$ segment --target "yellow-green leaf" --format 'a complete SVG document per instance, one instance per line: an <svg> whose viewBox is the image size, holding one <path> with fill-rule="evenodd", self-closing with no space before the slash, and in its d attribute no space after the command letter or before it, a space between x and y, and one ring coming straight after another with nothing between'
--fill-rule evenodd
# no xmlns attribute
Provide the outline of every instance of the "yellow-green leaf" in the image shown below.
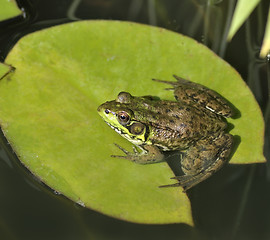
<svg viewBox="0 0 270 240"><path fill-rule="evenodd" d="M33 33L21 39L7 56L6 63L16 66L16 71L0 81L0 124L6 137L22 162L27 168L52 188L73 200L105 214L130 221L144 223L164 223L181 222L193 225L189 200L180 188L159 189L159 185L174 183L169 179L173 174L166 163L147 165L138 165L122 159L114 159L109 156L120 152L112 143L117 143L128 149L132 145L108 127L97 114L96 109L103 102L114 99L120 91L128 91L134 95L155 95L165 99L173 99L172 92L164 90L165 85L151 81L151 78L172 80L173 74L201 83L217 91L235 105L241 112L241 118L228 120L235 126L230 133L241 136L241 142L231 161L233 163L265 162L262 152L264 125L260 110L252 94L237 72L225 62L204 46L191 39L167 30L128 22L108 21L84 21L59 26Z"/></svg>
<svg viewBox="0 0 270 240"><path fill-rule="evenodd" d="M21 10L18 7L15 0L0 0L0 21L15 17L22 14Z"/></svg>
<svg viewBox="0 0 270 240"><path fill-rule="evenodd" d="M260 53L260 56L263 57L264 57L269 53L270 49L270 8L269 6L268 16L266 26L265 33L262 46Z"/></svg>
<svg viewBox="0 0 270 240"><path fill-rule="evenodd" d="M261 1L259 0L238 0L237 3L230 28L228 35L228 40L231 40L234 35L248 17L258 4Z"/></svg>

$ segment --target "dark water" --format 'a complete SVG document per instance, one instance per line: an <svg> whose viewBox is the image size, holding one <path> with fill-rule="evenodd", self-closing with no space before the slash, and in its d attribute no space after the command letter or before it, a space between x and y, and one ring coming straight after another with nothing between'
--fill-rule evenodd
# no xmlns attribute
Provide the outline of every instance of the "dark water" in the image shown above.
<svg viewBox="0 0 270 240"><path fill-rule="evenodd" d="M208 180L193 189L188 193L191 200L196 229L183 224L163 225L144 225L129 223L111 218L77 205L61 196L56 194L37 180L21 165L2 135L0 139L0 239L122 239L243 239L247 240L260 239L270 239L270 177L268 164L259 164L239 166L230 164ZM0 24L0 60L3 61L8 52L21 37L28 33L57 24L84 19L106 19L134 21L164 27L191 37L205 44L231 64L241 75L251 88L262 109L266 122L266 136L265 155L269 159L270 152L269 135L270 106L269 102L270 76L270 69L269 62L258 58L269 5L268 1L264 0L253 13L250 19L241 29L229 44L225 40L225 34L228 29L228 24L235 1L180 0L131 0L30 0L26 1L20 0L18 5L25 9L25 16L10 20Z"/></svg>

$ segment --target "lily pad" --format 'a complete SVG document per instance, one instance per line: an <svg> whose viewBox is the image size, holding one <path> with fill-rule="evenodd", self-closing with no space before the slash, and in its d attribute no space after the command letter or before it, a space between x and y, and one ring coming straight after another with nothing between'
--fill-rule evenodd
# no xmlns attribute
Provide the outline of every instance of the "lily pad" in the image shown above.
<svg viewBox="0 0 270 240"><path fill-rule="evenodd" d="M18 7L15 0L0 0L0 7L1 5L0 12L0 21L15 17L22 14L21 10Z"/></svg>
<svg viewBox="0 0 270 240"><path fill-rule="evenodd" d="M204 46L191 39L164 29L126 22L112 21L83 21L54 27L30 34L20 40L8 55L6 62L16 67L16 71L0 81L0 124L5 135L21 161L27 168L49 186L73 200L105 214L133 222L148 223L165 223L182 222L192 225L190 202L180 188L161 189L157 186L173 183L169 178L174 176L166 163L147 165L140 165L121 159L114 159L109 156L120 152L112 143L117 143L130 150L132 145L109 128L97 114L96 109L103 102L114 99L120 91L127 91L134 95L156 95L166 99L173 99L172 92L164 90L165 85L151 81L151 78L171 79L173 74L201 83L217 91L235 105L241 112L241 118L228 120L235 126L230 133L241 136L241 142L231 161L233 163L265 162L262 152L264 124L260 110L251 92L234 69Z"/></svg>
<svg viewBox="0 0 270 240"><path fill-rule="evenodd" d="M8 65L4 64L0 64L0 79L4 78L5 76L9 74L12 70L12 67Z"/></svg>

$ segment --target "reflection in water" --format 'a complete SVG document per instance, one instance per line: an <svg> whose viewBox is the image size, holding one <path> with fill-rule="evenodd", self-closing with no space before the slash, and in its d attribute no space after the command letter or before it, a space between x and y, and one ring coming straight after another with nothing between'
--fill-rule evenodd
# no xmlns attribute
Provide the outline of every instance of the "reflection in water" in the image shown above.
<svg viewBox="0 0 270 240"><path fill-rule="evenodd" d="M67 17L71 20L80 20L80 18L76 17L76 12L78 7L81 2L81 0L73 0L67 12Z"/></svg>

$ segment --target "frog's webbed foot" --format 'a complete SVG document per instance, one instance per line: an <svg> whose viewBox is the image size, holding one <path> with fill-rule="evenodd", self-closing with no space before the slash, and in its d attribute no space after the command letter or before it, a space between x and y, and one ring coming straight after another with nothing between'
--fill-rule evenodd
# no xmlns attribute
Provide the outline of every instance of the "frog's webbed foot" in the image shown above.
<svg viewBox="0 0 270 240"><path fill-rule="evenodd" d="M213 112L224 117L231 117L234 113L233 109L230 106L227 101L216 92L200 84L196 83L190 81L174 75L172 76L178 81L176 82L167 81L163 80L153 79L155 81L164 83L172 85L174 90L174 93L176 100L180 100L185 103L189 105L196 104Z"/></svg>
<svg viewBox="0 0 270 240"><path fill-rule="evenodd" d="M196 177L196 175L183 175L181 176L172 177L171 179L175 179L179 181L178 182L173 184L163 185L159 186L160 188L175 187L181 187L183 188L183 192L185 192L189 189L196 185L196 184L202 180L199 181L199 177Z"/></svg>
<svg viewBox="0 0 270 240"><path fill-rule="evenodd" d="M123 148L119 145L115 143L114 143L116 147L120 149L120 150L126 154L127 155L122 156L124 155L111 155L111 157L118 158L122 158L127 159L133 161L131 160L135 158L140 154L139 152L135 146L133 146L133 153L128 151L127 150Z"/></svg>
<svg viewBox="0 0 270 240"><path fill-rule="evenodd" d="M125 153L125 155L111 155L111 157L126 159L139 164L146 164L159 162L163 160L164 156L159 150L158 148L152 145L147 145L142 148L143 147L138 147L142 150L141 151L140 153L137 148L134 145L133 148L133 152L130 152L115 143L115 146L119 148L121 151Z"/></svg>

